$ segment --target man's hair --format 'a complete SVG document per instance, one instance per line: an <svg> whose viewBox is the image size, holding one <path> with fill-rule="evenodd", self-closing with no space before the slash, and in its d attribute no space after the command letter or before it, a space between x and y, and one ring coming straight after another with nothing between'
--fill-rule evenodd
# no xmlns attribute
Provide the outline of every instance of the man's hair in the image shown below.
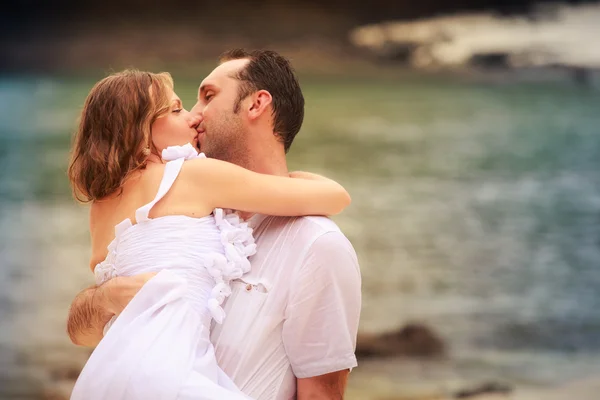
<svg viewBox="0 0 600 400"><path fill-rule="evenodd" d="M267 90L272 95L273 119L273 130L283 143L286 154L289 149L303 122L305 101L297 78L289 61L275 51L263 50L246 51L242 49L235 49L221 54L220 63L240 59L248 59L249 63L240 71L235 78L241 81L238 97L234 105L234 112L239 112L241 101L254 92L261 90Z"/></svg>

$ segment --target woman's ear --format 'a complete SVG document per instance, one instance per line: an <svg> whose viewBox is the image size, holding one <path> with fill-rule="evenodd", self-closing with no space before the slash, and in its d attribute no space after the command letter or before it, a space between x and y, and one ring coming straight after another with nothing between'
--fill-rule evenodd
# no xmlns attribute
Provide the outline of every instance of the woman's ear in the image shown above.
<svg viewBox="0 0 600 400"><path fill-rule="evenodd" d="M257 119L268 109L272 102L272 96L268 91L264 90L259 90L252 95L252 101L249 105L248 112L248 117L251 119Z"/></svg>

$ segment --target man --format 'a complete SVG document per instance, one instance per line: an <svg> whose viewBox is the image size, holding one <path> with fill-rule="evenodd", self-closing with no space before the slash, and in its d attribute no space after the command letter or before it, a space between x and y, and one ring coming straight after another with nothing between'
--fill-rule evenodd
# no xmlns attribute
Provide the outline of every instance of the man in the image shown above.
<svg viewBox="0 0 600 400"><path fill-rule="evenodd" d="M248 220L254 230L258 251L251 259L252 271L233 283L233 291L225 306L226 318L222 325L214 325L211 334L219 365L247 395L257 399L342 399L350 368L357 366L354 354L361 301L359 268L355 253L350 243L331 220L323 217L286 218L255 215ZM275 52L235 50L224 54L220 64L200 85L197 102L192 111L203 120L198 126L200 148L208 156L231 162L260 173L288 176L285 156L302 124L304 112L304 97L289 62ZM101 339L103 327L111 316L120 312L151 275L118 277L100 286L87 289L80 293L73 302L68 323L68 330L73 343L93 346Z"/></svg>

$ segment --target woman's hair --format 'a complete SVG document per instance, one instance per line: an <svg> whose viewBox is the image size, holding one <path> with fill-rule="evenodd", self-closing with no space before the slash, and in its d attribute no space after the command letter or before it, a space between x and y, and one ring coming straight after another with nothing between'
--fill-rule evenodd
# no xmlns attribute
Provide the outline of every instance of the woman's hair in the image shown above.
<svg viewBox="0 0 600 400"><path fill-rule="evenodd" d="M135 70L126 70L111 75L98 82L91 90L84 104L78 128L75 134L68 174L75 198L83 202L99 200L121 189L123 184L132 172L145 167L150 152L157 152L152 143L151 127L157 118L165 114L170 106L170 93L173 87L173 80L167 72L157 74Z"/></svg>

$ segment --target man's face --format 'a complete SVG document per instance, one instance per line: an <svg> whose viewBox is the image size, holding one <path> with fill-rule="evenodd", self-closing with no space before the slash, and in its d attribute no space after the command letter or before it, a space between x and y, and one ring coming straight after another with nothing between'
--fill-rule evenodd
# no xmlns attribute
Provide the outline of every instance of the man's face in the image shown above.
<svg viewBox="0 0 600 400"><path fill-rule="evenodd" d="M197 115L201 120L197 130L200 150L210 157L240 164L245 156L246 148L246 135L244 109L235 114L234 109L235 103L238 97L240 82L234 75L250 61L246 59L227 61L220 65L212 71L210 75L205 78L198 89L198 101L191 111L192 115Z"/></svg>

